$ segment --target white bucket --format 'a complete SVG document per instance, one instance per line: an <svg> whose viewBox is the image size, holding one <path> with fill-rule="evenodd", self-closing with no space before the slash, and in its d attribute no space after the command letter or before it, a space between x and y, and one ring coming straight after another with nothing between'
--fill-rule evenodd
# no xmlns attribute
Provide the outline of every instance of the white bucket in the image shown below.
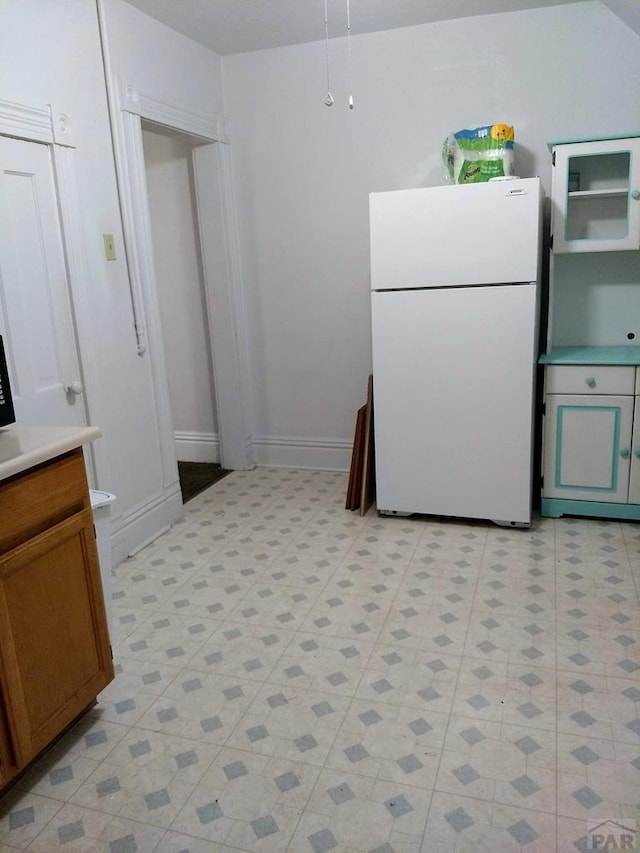
<svg viewBox="0 0 640 853"><path fill-rule="evenodd" d="M97 490L90 490L90 497L95 527L98 556L101 572L103 591L109 631L113 633L112 610L112 576L111 537L111 504L116 500L116 496L108 492Z"/></svg>

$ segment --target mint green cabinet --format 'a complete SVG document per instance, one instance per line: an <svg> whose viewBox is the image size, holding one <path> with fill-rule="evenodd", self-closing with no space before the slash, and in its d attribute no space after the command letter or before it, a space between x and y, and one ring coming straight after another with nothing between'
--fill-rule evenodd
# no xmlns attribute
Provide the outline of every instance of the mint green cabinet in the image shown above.
<svg viewBox="0 0 640 853"><path fill-rule="evenodd" d="M545 384L546 388L544 428L542 515L557 517L566 513L596 516L640 519L640 367L625 365L576 364L572 365L549 364L546 368Z"/></svg>
<svg viewBox="0 0 640 853"><path fill-rule="evenodd" d="M640 520L640 133L612 137L550 142L552 169L548 319L545 351L540 360L544 366L543 471L542 514L555 517L570 514Z"/></svg>
<svg viewBox="0 0 640 853"><path fill-rule="evenodd" d="M630 137L622 139L615 139L569 143L551 143L553 163L552 220L553 250L555 254L566 253L599 252L640 249L640 138Z"/></svg>

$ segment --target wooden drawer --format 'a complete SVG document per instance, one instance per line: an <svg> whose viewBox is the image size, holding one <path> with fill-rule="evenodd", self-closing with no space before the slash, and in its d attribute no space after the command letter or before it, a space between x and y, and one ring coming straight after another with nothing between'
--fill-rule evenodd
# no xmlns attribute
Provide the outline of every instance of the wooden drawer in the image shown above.
<svg viewBox="0 0 640 853"><path fill-rule="evenodd" d="M633 395L635 388L635 376L636 368L632 366L572 365L550 365L546 367L545 388L546 394L602 394Z"/></svg>
<svg viewBox="0 0 640 853"><path fill-rule="evenodd" d="M77 512L90 507L90 503L82 449L78 449L5 482L0 490L0 554L13 548Z"/></svg>

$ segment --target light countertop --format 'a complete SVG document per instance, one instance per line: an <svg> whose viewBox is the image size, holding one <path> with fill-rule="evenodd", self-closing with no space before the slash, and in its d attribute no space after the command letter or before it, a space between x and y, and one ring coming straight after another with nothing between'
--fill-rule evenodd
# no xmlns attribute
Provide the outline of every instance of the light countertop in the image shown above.
<svg viewBox="0 0 640 853"><path fill-rule="evenodd" d="M15 475L93 441L101 436L99 427L22 427L14 426L0 430L0 481Z"/></svg>
<svg viewBox="0 0 640 853"><path fill-rule="evenodd" d="M558 347L554 348L548 353L542 355L538 361L542 364L605 365L640 365L640 346L592 346Z"/></svg>

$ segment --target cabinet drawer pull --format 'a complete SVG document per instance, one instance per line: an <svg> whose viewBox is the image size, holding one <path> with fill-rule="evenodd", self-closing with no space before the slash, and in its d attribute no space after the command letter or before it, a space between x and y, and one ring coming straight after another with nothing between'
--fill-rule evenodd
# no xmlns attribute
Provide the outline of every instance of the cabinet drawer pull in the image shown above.
<svg viewBox="0 0 640 853"><path fill-rule="evenodd" d="M620 455L621 457L627 459L630 455L630 450L627 448L622 448L620 451Z"/></svg>
<svg viewBox="0 0 640 853"><path fill-rule="evenodd" d="M631 191L631 195L634 200L636 200L640 199L640 190L635 188Z"/></svg>
<svg viewBox="0 0 640 853"><path fill-rule="evenodd" d="M585 379L585 382L590 388L594 388L596 385L596 380L594 377L590 376Z"/></svg>

